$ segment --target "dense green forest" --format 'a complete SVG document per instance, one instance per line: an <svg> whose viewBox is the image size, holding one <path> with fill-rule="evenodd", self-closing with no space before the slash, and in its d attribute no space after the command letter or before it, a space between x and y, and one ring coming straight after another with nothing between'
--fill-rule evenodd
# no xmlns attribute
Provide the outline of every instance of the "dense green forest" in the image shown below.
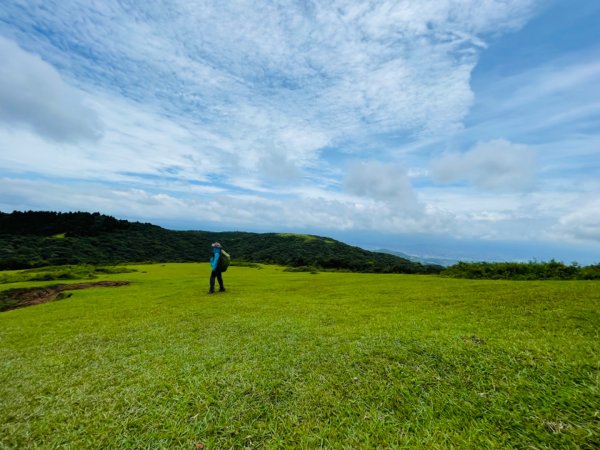
<svg viewBox="0 0 600 450"><path fill-rule="evenodd" d="M332 239L309 235L265 233L232 232L180 231L168 230L152 224L126 221L97 213L72 212L68 213L27 211L27 212L0 213L0 269L21 269L51 265L76 264L116 264L126 262L177 262L208 261L212 241L219 241L232 256L234 262L249 262L275 264L297 267L382 273L440 273L442 266L419 264L396 256L364 250Z"/></svg>

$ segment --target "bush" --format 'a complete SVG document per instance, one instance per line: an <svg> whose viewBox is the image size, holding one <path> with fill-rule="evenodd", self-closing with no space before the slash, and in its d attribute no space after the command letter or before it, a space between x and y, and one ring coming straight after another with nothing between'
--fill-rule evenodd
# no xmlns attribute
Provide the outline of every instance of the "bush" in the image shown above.
<svg viewBox="0 0 600 450"><path fill-rule="evenodd" d="M522 280L557 279L563 280L582 279L600 279L600 265L583 267L575 263L566 266L564 263L552 260L548 262L530 262L526 263L506 262L500 263L478 262L469 263L465 262L460 262L442 271L441 275L449 277L476 279L501 279Z"/></svg>

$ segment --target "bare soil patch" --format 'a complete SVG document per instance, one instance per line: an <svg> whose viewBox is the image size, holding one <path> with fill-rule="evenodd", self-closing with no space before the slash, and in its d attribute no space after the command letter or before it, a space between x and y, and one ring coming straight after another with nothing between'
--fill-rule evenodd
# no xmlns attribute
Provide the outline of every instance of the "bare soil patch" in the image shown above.
<svg viewBox="0 0 600 450"><path fill-rule="evenodd" d="M96 287L116 287L130 284L130 281L100 281L96 282L91 282L72 284L59 284L50 286L29 288L20 288L12 289L0 292L0 312L39 304L70 296L70 294L64 294L65 291L84 289Z"/></svg>

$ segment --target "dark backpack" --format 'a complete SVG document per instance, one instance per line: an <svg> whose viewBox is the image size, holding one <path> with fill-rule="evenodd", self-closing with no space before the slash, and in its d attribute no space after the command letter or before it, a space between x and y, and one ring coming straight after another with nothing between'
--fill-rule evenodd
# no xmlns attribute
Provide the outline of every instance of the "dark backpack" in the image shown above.
<svg viewBox="0 0 600 450"><path fill-rule="evenodd" d="M220 256L217 264L218 268L221 272L226 272L230 264L230 256L225 250L221 249Z"/></svg>

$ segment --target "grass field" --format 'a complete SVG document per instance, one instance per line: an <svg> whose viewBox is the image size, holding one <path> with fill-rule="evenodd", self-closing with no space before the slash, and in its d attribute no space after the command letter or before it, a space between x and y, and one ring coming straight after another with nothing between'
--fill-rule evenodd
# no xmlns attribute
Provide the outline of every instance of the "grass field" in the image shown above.
<svg viewBox="0 0 600 450"><path fill-rule="evenodd" d="M98 279L131 280L131 286L74 291L68 299L0 313L0 448L307 448L357 449L386 448L598 448L600 444L600 410L599 379L600 281L473 281L424 276L285 272L279 267L232 267L224 276L228 292L207 295L209 264L136 265L137 273L101 274ZM50 284L42 281L1 284L0 289Z"/></svg>

